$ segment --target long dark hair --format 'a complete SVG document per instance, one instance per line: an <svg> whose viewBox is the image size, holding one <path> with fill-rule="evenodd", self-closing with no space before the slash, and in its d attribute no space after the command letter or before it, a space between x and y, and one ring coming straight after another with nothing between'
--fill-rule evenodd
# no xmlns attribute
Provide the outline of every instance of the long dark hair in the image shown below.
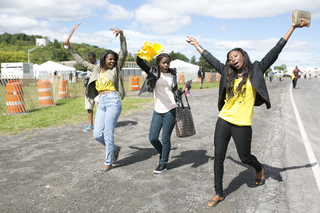
<svg viewBox="0 0 320 213"><path fill-rule="evenodd" d="M162 59L166 57L169 58L169 59L171 63L171 58L169 54L165 53L160 53L162 54L159 54L156 58L157 69L158 77L160 77L160 69L159 64Z"/></svg>
<svg viewBox="0 0 320 213"><path fill-rule="evenodd" d="M230 99L235 95L235 91L233 90L235 81L238 77L238 73L236 69L232 67L229 61L229 55L232 51L236 51L240 52L243 56L244 57L243 61L242 72L242 80L239 84L236 90L238 92L242 90L243 85L245 85L247 80L249 76L248 74L252 67L252 65L249 57L247 53L243 49L239 48L234 48L227 53L227 59L225 64L226 66L227 77L226 78L226 86L227 98Z"/></svg>
<svg viewBox="0 0 320 213"><path fill-rule="evenodd" d="M116 63L117 65L118 58L118 54L115 52L111 50L106 50L101 54L100 59L100 68L105 68L106 64L105 63L106 58L109 54L113 54L115 57Z"/></svg>

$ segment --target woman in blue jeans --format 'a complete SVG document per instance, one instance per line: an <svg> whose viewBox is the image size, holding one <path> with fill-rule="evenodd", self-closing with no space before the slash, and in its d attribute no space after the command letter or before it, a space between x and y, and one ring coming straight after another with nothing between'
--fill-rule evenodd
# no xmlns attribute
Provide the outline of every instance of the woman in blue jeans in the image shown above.
<svg viewBox="0 0 320 213"><path fill-rule="evenodd" d="M215 206L220 202L224 200L223 189L223 182L224 162L229 142L232 136L235 143L238 154L242 162L249 165L256 170L255 183L258 186L264 182L264 169L262 165L251 152L252 130L251 126L254 106L259 106L263 104L269 109L271 106L265 81L264 74L271 65L275 62L295 28L299 27L303 27L307 25L307 21L303 18L300 26L291 26L287 33L279 41L266 55L261 61L251 62L247 53L240 48L235 48L228 52L226 62L222 63L209 52L201 47L197 41L193 38L188 36L188 42L195 47L206 61L221 74L219 89L219 94L218 107L220 112L216 123L214 139L214 158L214 179L216 195L207 202L208 206Z"/></svg>
<svg viewBox="0 0 320 213"><path fill-rule="evenodd" d="M137 56L136 61L140 68L147 73L147 77L143 85L140 90L139 96L140 95L146 92L154 92L154 110L149 133L149 140L159 154L159 161L158 165L154 171L155 174L160 174L167 170L167 165L171 148L171 136L175 123L175 109L177 106L177 102L181 102L181 95L184 91L185 87L178 89L176 72L169 68L171 59L169 55L165 53L161 53L156 58L157 67L151 66ZM159 135L162 128L162 141L159 140Z"/></svg>
<svg viewBox="0 0 320 213"><path fill-rule="evenodd" d="M122 81L121 70L124 64L127 54L126 40L123 34L123 31L115 28L111 29L116 36L120 35L120 40L121 50L119 55L111 50L107 50L102 53L100 57L100 65L94 65L85 61L71 48L70 44L68 44L68 48L71 54L78 64L92 71L90 79L88 83L87 94L89 98L93 99L99 94L99 103L95 117L93 137L105 147L106 153L106 159L104 165L99 171L100 174L111 170L113 162L117 161L121 147L114 144L114 129L122 109L121 102L119 98L123 99L125 95Z"/></svg>

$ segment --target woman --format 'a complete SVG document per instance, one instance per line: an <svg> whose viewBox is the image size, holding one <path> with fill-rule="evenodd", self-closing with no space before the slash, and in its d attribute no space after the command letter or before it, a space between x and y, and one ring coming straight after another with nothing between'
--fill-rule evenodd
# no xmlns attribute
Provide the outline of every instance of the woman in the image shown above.
<svg viewBox="0 0 320 213"><path fill-rule="evenodd" d="M114 129L122 109L121 102L119 98L123 99L125 95L121 74L121 70L124 64L127 54L127 49L125 36L123 35L123 31L118 29L114 25L114 29L111 29L116 36L120 35L120 39L121 51L119 55L111 50L107 50L102 53L100 57L100 65L94 65L83 60L71 47L69 43L67 44L69 51L78 64L93 72L92 73L88 85L88 90L87 94L89 98L93 99L99 94L99 103L96 114L94 125L95 126L93 135L96 140L106 147L106 160L104 166L99 171L100 174L111 170L113 162L117 161L121 147L114 144Z"/></svg>
<svg viewBox="0 0 320 213"><path fill-rule="evenodd" d="M171 145L170 139L175 123L175 108L177 107L177 103L181 101L181 96L186 88L186 84L182 89L178 89L176 72L169 68L171 59L169 55L165 53L161 53L156 58L157 67L151 66L139 57L137 57L136 61L140 68L147 73L147 77L142 87L139 94L140 95L146 92L154 92L154 110L149 132L149 139L151 143L158 152L160 154L158 166L154 171L155 174L160 174L167 170L167 166ZM159 135L162 128L162 144L159 139ZM191 89L189 85L187 89Z"/></svg>
<svg viewBox="0 0 320 213"><path fill-rule="evenodd" d="M227 55L227 59L225 64L221 63L206 50L204 50L194 38L188 36L187 42L196 47L206 61L221 74L221 78L219 88L219 96L218 107L220 112L216 125L214 140L215 153L214 168L214 178L216 195L212 199L208 201L208 206L216 206L218 202L223 201L224 199L222 183L223 173L223 165L225 158L229 141L231 137L234 139L238 154L242 162L251 166L256 170L255 184L260 186L264 181L264 169L256 157L251 154L251 144L252 130L251 126L252 122L253 106L259 106L265 103L268 110L271 106L264 78L264 74L267 70L276 60L295 28L302 27L307 25L307 21L303 19L301 25L297 26L291 26L289 30L285 35L268 53L260 62L256 61L252 64L246 52L240 48L236 48L230 51Z"/></svg>
<svg viewBox="0 0 320 213"><path fill-rule="evenodd" d="M298 66L295 66L295 69L293 71L294 78L292 80L293 89L296 89L297 82L299 78L301 72L298 68Z"/></svg>

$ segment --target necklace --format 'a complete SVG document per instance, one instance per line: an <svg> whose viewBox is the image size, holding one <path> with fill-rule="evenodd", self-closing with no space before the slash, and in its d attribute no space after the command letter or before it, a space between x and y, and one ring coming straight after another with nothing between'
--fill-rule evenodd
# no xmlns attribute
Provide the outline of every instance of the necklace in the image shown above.
<svg viewBox="0 0 320 213"><path fill-rule="evenodd" d="M242 77L243 73L242 71L242 73L238 73L238 78L241 77Z"/></svg>

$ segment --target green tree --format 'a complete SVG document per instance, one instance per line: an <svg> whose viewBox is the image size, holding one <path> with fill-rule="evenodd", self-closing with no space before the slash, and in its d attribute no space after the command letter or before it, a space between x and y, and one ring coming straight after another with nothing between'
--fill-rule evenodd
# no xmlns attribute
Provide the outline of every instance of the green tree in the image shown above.
<svg viewBox="0 0 320 213"><path fill-rule="evenodd" d="M196 66L196 57L193 55L191 58L190 62L191 64L195 64Z"/></svg>
<svg viewBox="0 0 320 213"><path fill-rule="evenodd" d="M171 57L171 61L178 59L186 62L189 62L189 59L184 55L178 52L176 54L173 50L169 55Z"/></svg>

